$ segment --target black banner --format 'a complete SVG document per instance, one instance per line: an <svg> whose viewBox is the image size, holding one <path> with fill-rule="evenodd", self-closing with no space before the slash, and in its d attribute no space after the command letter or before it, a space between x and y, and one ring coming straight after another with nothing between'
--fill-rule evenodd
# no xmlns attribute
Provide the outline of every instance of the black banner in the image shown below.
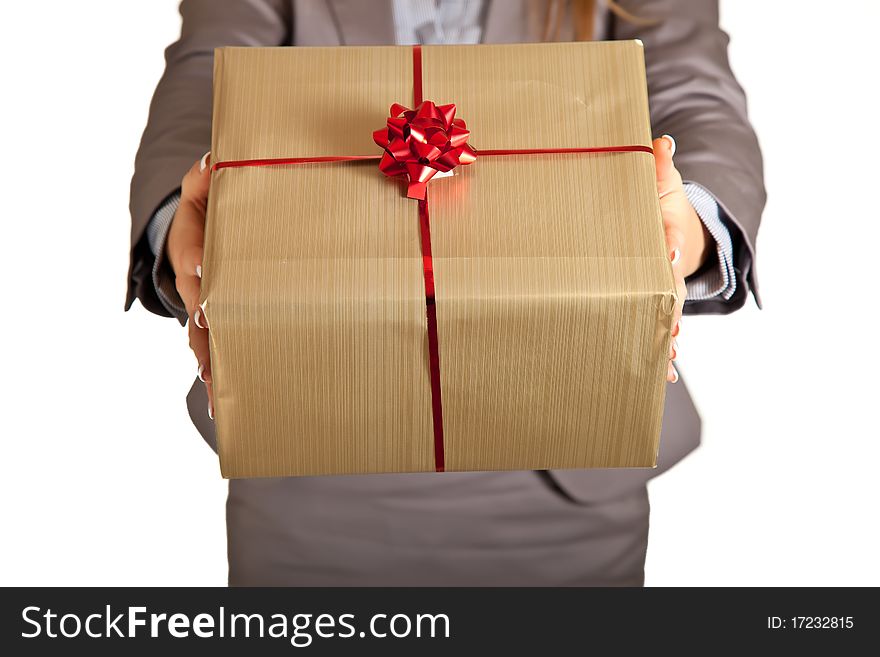
<svg viewBox="0 0 880 657"><path fill-rule="evenodd" d="M116 655L143 648L169 655L227 648L243 654L342 654L381 651L386 654L451 655L481 650L522 652L576 649L579 653L663 649L685 654L760 648L777 649L807 648L848 651L880 639L877 595L873 589L345 589L130 589L118 588L54 589L4 589L2 593L0 649L6 654L63 654L75 649L91 655Z"/></svg>

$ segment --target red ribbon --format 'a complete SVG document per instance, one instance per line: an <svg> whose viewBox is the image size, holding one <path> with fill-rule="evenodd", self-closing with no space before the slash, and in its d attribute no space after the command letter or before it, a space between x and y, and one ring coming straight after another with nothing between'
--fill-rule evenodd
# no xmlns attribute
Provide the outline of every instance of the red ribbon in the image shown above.
<svg viewBox="0 0 880 657"><path fill-rule="evenodd" d="M406 175L408 179L407 197L418 199L418 207L425 290L429 361L429 373L432 401L435 466L436 472L443 472L445 468L439 350L430 226L426 183L439 172L447 172L461 164L470 164L479 156L551 154L622 153L642 152L653 154L652 147L640 145L597 147L475 150L466 143L469 133L463 120L455 118L456 106L452 104L438 106L422 98L422 55L420 46L413 46L413 91L415 110L394 103L385 128L374 132L374 141L385 149L383 155L351 156L326 156L219 161L212 165L212 170L227 168L355 161L380 159L379 169L388 176Z"/></svg>
<svg viewBox="0 0 880 657"><path fill-rule="evenodd" d="M440 371L439 346L433 268L430 227L427 194L424 199L418 201L418 207L426 301L426 310L429 362L429 377L431 392L434 442L435 470L443 473L445 466Z"/></svg>

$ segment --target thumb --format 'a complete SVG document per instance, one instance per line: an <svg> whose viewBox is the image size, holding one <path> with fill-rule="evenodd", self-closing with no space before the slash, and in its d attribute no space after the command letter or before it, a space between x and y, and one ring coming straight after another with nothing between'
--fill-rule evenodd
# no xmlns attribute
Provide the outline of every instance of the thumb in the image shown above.
<svg viewBox="0 0 880 657"><path fill-rule="evenodd" d="M190 203L202 210L206 207L210 182L210 152L207 152L199 161L195 163L185 175L181 184L181 201Z"/></svg>
<svg viewBox="0 0 880 657"><path fill-rule="evenodd" d="M661 198L667 194L678 189L682 184L681 177L674 165L673 160L673 156L675 152L675 141L670 135L666 135L653 141L653 147L655 159L656 173L658 193Z"/></svg>

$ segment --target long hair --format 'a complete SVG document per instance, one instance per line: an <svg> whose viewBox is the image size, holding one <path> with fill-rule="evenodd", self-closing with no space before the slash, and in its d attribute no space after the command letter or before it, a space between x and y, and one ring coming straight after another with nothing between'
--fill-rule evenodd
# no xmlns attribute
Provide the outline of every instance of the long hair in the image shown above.
<svg viewBox="0 0 880 657"><path fill-rule="evenodd" d="M594 36L595 13L597 1L603 2L613 14L625 21L638 25L649 25L657 22L652 19L648 19L637 16L626 10L615 0L546 0L543 35L543 41L558 41L564 20L570 15L573 26L574 38L579 41L592 40Z"/></svg>

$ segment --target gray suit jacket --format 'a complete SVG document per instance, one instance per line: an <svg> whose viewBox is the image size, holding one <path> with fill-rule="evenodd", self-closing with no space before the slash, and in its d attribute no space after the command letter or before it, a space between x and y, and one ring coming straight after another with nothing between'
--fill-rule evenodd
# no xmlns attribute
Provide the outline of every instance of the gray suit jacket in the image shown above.
<svg viewBox="0 0 880 657"><path fill-rule="evenodd" d="M719 29L717 0L619 0L620 4L638 16L659 19L649 26L639 26L622 20L600 8L598 39L640 39L644 42L653 134L674 134L678 147L675 160L684 180L695 182L710 190L728 216L734 241L737 292L729 301L719 299L685 304L687 313L729 313L743 305L750 289L758 300L754 263L754 244L765 200L761 152L747 117L745 96L730 70L727 55L728 37ZM221 3L210 0L183 0L180 10L183 18L181 38L166 50L166 70L156 90L137 157L131 188L131 257L126 310L137 297L146 308L161 315L169 314L156 295L151 276L153 257L145 235L146 224L165 198L179 188L181 176L210 147L213 49L220 46L335 45L393 44L395 38L390 0L231 0ZM597 501L626 493L674 464L699 444L701 421L682 381L669 387L657 470L569 470L550 473L564 492L581 501ZM537 41L541 39L542 0L495 0L488 4L483 41L488 42ZM197 380L188 397L191 418L205 439L214 445L213 424L207 419L205 390ZM561 39L572 38L563 31Z"/></svg>

